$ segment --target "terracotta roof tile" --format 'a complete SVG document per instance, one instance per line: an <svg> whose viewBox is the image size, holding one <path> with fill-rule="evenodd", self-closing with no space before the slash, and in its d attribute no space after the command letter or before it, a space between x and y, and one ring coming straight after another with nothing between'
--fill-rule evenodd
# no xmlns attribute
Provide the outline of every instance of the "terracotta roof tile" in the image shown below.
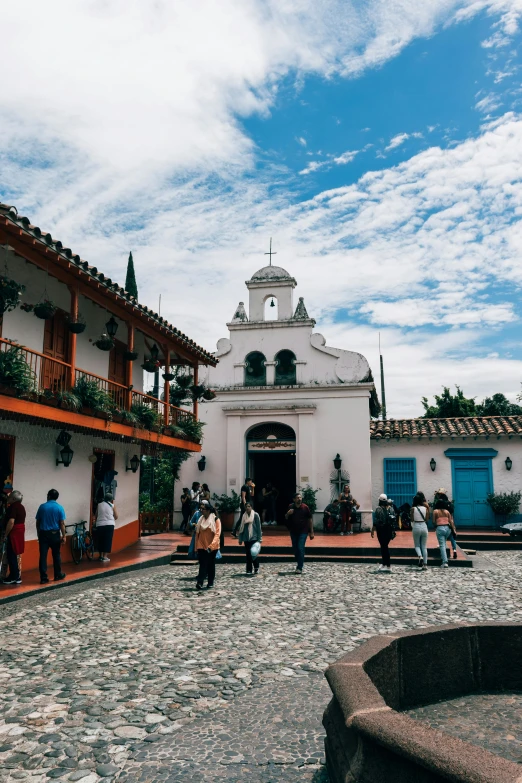
<svg viewBox="0 0 522 783"><path fill-rule="evenodd" d="M375 440L388 439L399 439L403 438L412 439L481 437L522 435L522 416L490 416L486 417L452 418L428 419L423 418L395 420L372 420L370 426L371 438Z"/></svg>
<svg viewBox="0 0 522 783"><path fill-rule="evenodd" d="M29 233L43 244L49 245L60 255L65 257L77 266L87 272L106 288L116 293L127 301L138 310L146 314L158 324L169 330L180 342L190 346L193 351L199 354L200 359L212 365L217 364L214 356L198 345L192 340L149 308L141 304L123 288L108 278L95 267L91 266L78 255L73 254L69 248L64 248L61 242L53 239L49 233L45 233L37 226L32 225L28 217L18 215L16 207L0 203L0 214L6 219Z"/></svg>

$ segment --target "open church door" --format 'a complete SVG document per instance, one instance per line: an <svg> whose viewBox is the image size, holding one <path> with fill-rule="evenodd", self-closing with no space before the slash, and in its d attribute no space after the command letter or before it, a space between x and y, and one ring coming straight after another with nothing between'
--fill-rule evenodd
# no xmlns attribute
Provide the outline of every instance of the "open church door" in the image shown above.
<svg viewBox="0 0 522 783"><path fill-rule="evenodd" d="M275 487L278 493L276 504L276 519L279 524L284 524L284 516L296 490L296 443L294 430L290 426L277 423L267 423L256 426L247 435L247 442L249 473L256 486L254 500L256 510L261 513L263 509L263 499L262 490L269 482Z"/></svg>

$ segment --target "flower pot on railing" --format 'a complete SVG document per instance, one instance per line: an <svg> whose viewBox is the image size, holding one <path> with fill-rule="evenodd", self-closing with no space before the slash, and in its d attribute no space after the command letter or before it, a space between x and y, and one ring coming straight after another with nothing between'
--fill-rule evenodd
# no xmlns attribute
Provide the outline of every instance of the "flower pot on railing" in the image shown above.
<svg viewBox="0 0 522 783"><path fill-rule="evenodd" d="M0 314L14 310L18 306L20 297L25 288L25 286L18 283L14 280L4 275L5 276L0 276Z"/></svg>
<svg viewBox="0 0 522 783"><path fill-rule="evenodd" d="M136 351L131 351L127 350L123 352L123 358L127 361L134 361L138 359L139 353Z"/></svg>
<svg viewBox="0 0 522 783"><path fill-rule="evenodd" d="M98 338L93 344L100 350L105 351L109 351L113 349L115 344L113 339L106 334L102 334L100 338Z"/></svg>
<svg viewBox="0 0 522 783"><path fill-rule="evenodd" d="M45 320L52 318L58 308L54 303L49 300L45 300L34 305L33 311L35 316L40 319Z"/></svg>

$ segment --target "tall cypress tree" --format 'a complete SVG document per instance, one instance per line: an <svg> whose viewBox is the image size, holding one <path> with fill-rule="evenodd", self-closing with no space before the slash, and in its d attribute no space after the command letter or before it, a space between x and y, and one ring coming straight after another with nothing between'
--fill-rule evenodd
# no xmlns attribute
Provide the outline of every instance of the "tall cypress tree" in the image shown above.
<svg viewBox="0 0 522 783"><path fill-rule="evenodd" d="M138 292L135 274L132 252L130 252L128 262L125 285L125 290L137 299L138 297Z"/></svg>

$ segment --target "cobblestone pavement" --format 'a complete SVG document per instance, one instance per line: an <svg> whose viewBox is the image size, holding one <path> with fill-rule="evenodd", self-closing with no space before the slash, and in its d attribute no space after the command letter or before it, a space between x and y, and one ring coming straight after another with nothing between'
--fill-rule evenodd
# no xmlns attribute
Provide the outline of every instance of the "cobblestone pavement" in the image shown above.
<svg viewBox="0 0 522 783"><path fill-rule="evenodd" d="M410 717L426 722L432 727L484 748L511 761L522 763L522 694L518 693L510 694L475 694L406 711Z"/></svg>
<svg viewBox="0 0 522 783"><path fill-rule="evenodd" d="M494 555L499 568L489 571L395 568L392 574L375 575L375 567L320 563L307 565L303 577L293 575L290 565L266 564L258 577L246 578L235 565L219 565L215 590L195 593L193 567L162 567L75 586L0 607L0 783L25 780L29 783L44 783L53 778L92 783L102 779L127 783L188 780L265 783L323 783L327 779L321 765L323 749L320 721L330 695L321 674L328 663L374 634L459 620L522 619L521 598L522 554Z"/></svg>

